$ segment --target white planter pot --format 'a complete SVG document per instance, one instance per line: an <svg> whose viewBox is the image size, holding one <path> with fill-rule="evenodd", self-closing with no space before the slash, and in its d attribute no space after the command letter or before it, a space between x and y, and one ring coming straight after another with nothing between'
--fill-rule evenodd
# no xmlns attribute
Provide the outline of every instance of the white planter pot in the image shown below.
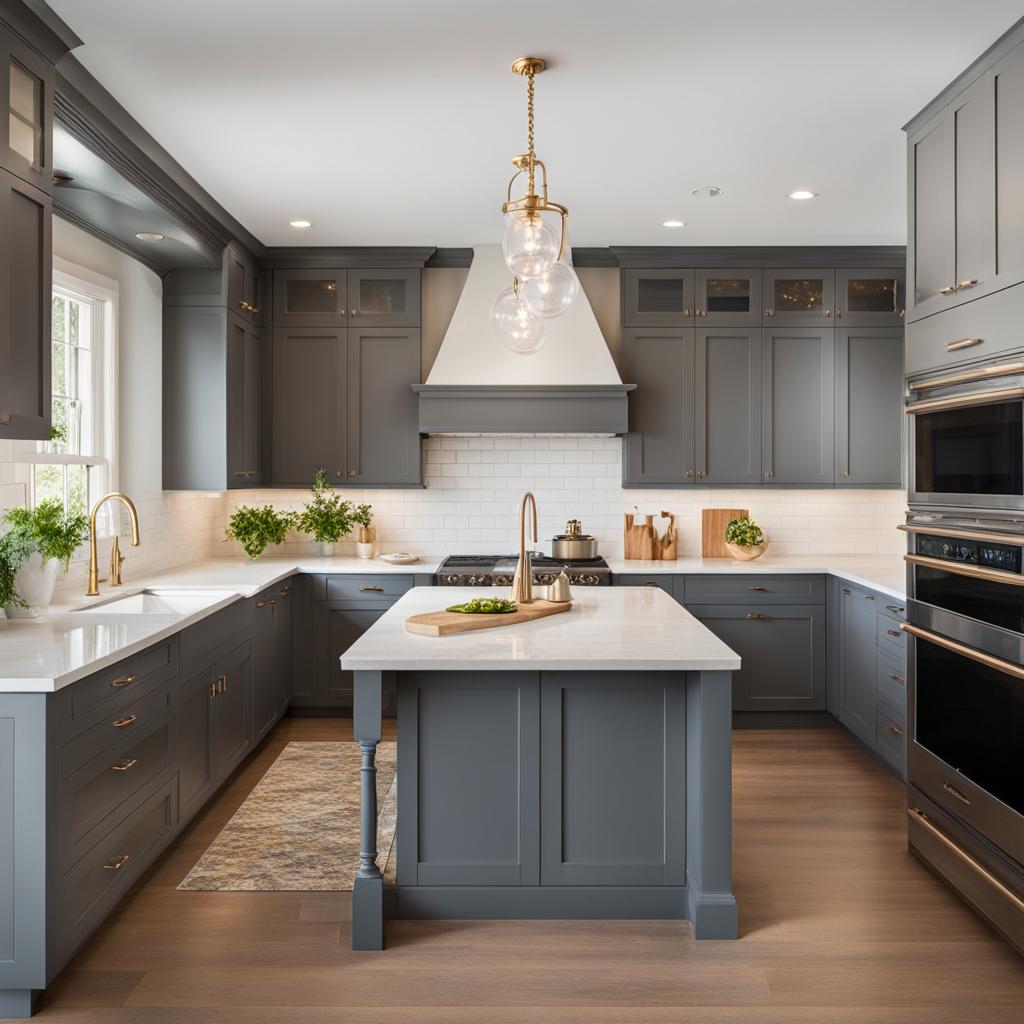
<svg viewBox="0 0 1024 1024"><path fill-rule="evenodd" d="M320 557L333 557L335 553L335 544L326 542L314 542L315 554Z"/></svg>
<svg viewBox="0 0 1024 1024"><path fill-rule="evenodd" d="M28 607L8 606L5 611L8 618L33 618L45 615L51 602L56 578L60 565L59 560L51 558L44 563L39 552L33 552L15 575L14 590Z"/></svg>
<svg viewBox="0 0 1024 1024"><path fill-rule="evenodd" d="M362 559L372 559L374 555L374 542L357 542L356 546L357 552L357 556Z"/></svg>

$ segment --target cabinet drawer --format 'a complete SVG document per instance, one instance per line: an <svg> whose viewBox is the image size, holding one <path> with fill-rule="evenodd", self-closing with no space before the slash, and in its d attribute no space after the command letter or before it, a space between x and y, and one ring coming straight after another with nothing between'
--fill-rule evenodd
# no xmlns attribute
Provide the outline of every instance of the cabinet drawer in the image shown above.
<svg viewBox="0 0 1024 1024"><path fill-rule="evenodd" d="M904 661L879 650L876 654L876 693L879 698L884 701L894 709L905 713L906 701L906 670Z"/></svg>
<svg viewBox="0 0 1024 1024"><path fill-rule="evenodd" d="M386 598L397 598L413 587L412 577L404 575L336 575L327 577L327 601L354 600L362 601Z"/></svg>
<svg viewBox="0 0 1024 1024"><path fill-rule="evenodd" d="M686 604L720 604L724 603L763 604L824 604L826 600L826 584L824 576L769 576L751 573L747 575L731 576L688 575L685 579Z"/></svg>
<svg viewBox="0 0 1024 1024"><path fill-rule="evenodd" d="M141 691L152 689L154 682L173 673L177 667L177 638L171 638L72 685L71 714L74 719L92 710L102 708L102 713L111 714L118 712L138 698Z"/></svg>
<svg viewBox="0 0 1024 1024"><path fill-rule="evenodd" d="M225 608L185 629L180 635L181 680L185 682L236 645L235 637L244 630L253 626L254 616L254 601L250 599L239 599Z"/></svg>
<svg viewBox="0 0 1024 1024"><path fill-rule="evenodd" d="M615 574L613 583L617 586L646 586L659 587L671 595L674 594L673 576L669 574Z"/></svg>
<svg viewBox="0 0 1024 1024"><path fill-rule="evenodd" d="M888 652L900 660L905 659L906 645L906 634L900 629L897 621L887 615L877 614L876 619L876 642L880 650Z"/></svg>
<svg viewBox="0 0 1024 1024"><path fill-rule="evenodd" d="M878 600L878 612L879 616L886 616L898 623L906 621L906 609L905 602L896 600L896 599L879 595Z"/></svg>
<svg viewBox="0 0 1024 1024"><path fill-rule="evenodd" d="M171 685L169 681L156 690L121 708L107 716L61 747L60 762L60 778L66 779L93 758L110 748L145 729L159 715L170 710Z"/></svg>
<svg viewBox="0 0 1024 1024"><path fill-rule="evenodd" d="M876 750L891 763L902 772L904 764L905 738L904 718L889 710L885 705L879 704L876 710L876 727L875 742Z"/></svg>

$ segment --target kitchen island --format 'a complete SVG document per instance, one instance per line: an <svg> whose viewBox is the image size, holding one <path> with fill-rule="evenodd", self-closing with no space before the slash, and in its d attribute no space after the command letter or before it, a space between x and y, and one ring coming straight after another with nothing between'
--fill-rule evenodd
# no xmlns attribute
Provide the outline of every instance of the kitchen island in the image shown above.
<svg viewBox="0 0 1024 1024"><path fill-rule="evenodd" d="M382 949L384 918L670 918L690 920L696 938L736 938L737 914L731 879L731 673L741 666L737 655L659 588L576 588L572 611L532 622L441 638L412 635L404 629L405 618L492 593L480 587L410 590L341 657L341 667L354 672L354 734L362 750L360 866L354 882L352 944L355 949ZM397 883L387 886L377 861L376 747L381 738L381 691L386 682L398 688Z"/></svg>

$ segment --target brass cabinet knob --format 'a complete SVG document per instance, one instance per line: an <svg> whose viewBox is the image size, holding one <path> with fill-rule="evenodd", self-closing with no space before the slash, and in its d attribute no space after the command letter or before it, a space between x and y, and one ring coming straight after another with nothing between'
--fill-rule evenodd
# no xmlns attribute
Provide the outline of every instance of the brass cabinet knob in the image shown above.
<svg viewBox="0 0 1024 1024"><path fill-rule="evenodd" d="M957 284L951 284L951 285L943 287L938 290L939 294L946 295L951 294L956 292L957 288Z"/></svg>
<svg viewBox="0 0 1024 1024"><path fill-rule="evenodd" d="M841 318L843 315L842 309L837 307L835 314L836 318Z"/></svg>
<svg viewBox="0 0 1024 1024"><path fill-rule="evenodd" d="M827 317L831 317L832 313L831 309L825 309L824 312L824 316Z"/></svg>
<svg viewBox="0 0 1024 1024"><path fill-rule="evenodd" d="M348 473L349 477L356 477L358 474L358 469L350 469Z"/></svg>
<svg viewBox="0 0 1024 1024"><path fill-rule="evenodd" d="M343 317L347 316L347 310L343 308L339 308L338 312L339 316Z"/></svg>
<svg viewBox="0 0 1024 1024"><path fill-rule="evenodd" d="M682 312L682 315L687 317L691 316L691 310L688 308L684 308Z"/></svg>
<svg viewBox="0 0 1024 1024"><path fill-rule="evenodd" d="M847 471L843 471L841 475L843 479L847 479L849 478L849 474Z"/></svg>
<svg viewBox="0 0 1024 1024"><path fill-rule="evenodd" d="M687 469L685 473L686 477L691 478L694 476L694 470L692 469Z"/></svg>
<svg viewBox="0 0 1024 1024"><path fill-rule="evenodd" d="M350 310L350 317L354 317L358 316L359 312L359 310L354 308Z"/></svg>

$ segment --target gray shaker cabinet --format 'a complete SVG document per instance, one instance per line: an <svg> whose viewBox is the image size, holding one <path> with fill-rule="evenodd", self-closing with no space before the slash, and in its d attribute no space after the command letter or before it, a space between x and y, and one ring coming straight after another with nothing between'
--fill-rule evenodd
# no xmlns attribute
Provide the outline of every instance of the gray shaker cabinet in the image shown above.
<svg viewBox="0 0 1024 1024"><path fill-rule="evenodd" d="M1024 281L1024 198L1020 185L1024 178L1024 126L1019 115L1024 104L1024 42L1019 44L997 62L985 79L986 98L991 110L987 123L994 126L995 137L989 146L994 178L994 225L993 288L1001 288Z"/></svg>
<svg viewBox="0 0 1024 1024"><path fill-rule="evenodd" d="M867 745L874 746L876 728L876 656L877 602L875 595L852 586L842 585L840 594L839 719L845 726Z"/></svg>
<svg viewBox="0 0 1024 1024"><path fill-rule="evenodd" d="M623 325L627 327L670 327L691 326L694 322L694 286L695 278L693 269L627 269L622 272L621 284L622 290L621 304Z"/></svg>
<svg viewBox="0 0 1024 1024"><path fill-rule="evenodd" d="M772 329L782 326L831 326L835 305L835 279L833 269L812 268L768 269L763 272L762 283L762 294L764 305L764 324Z"/></svg>
<svg viewBox="0 0 1024 1024"><path fill-rule="evenodd" d="M695 271L695 316L698 327L739 326L760 326L762 319L761 290L761 269L699 269Z"/></svg>
<svg viewBox="0 0 1024 1024"><path fill-rule="evenodd" d="M837 485L861 486L898 485L901 481L902 454L903 330L898 328L862 327L836 330L835 409L835 481Z"/></svg>
<svg viewBox="0 0 1024 1024"><path fill-rule="evenodd" d="M902 328L906 306L905 283L905 271L901 269L852 269L840 268L835 271L836 289L836 306L835 311L836 327L847 326L897 326Z"/></svg>
<svg viewBox="0 0 1024 1024"><path fill-rule="evenodd" d="M230 312L228 317L227 370L227 486L249 486L259 483L261 476L260 438L261 423L262 361L262 335L248 321Z"/></svg>
<svg viewBox="0 0 1024 1024"><path fill-rule="evenodd" d="M274 271L274 324L283 327L314 326L416 327L420 325L421 305L421 270L400 269L287 269Z"/></svg>
<svg viewBox="0 0 1024 1024"><path fill-rule="evenodd" d="M771 484L832 484L834 465L833 379L834 369L834 330L796 326L788 329L765 329L762 340L762 458L763 482Z"/></svg>
<svg viewBox="0 0 1024 1024"><path fill-rule="evenodd" d="M417 269L354 269L348 271L347 276L349 326L369 328L376 327L416 327L420 325L421 305L421 271Z"/></svg>
<svg viewBox="0 0 1024 1024"><path fill-rule="evenodd" d="M212 701L213 717L212 727L215 771L218 781L223 780L240 762L252 745L253 643L248 641L218 661L215 667L216 682L219 682L219 691Z"/></svg>

